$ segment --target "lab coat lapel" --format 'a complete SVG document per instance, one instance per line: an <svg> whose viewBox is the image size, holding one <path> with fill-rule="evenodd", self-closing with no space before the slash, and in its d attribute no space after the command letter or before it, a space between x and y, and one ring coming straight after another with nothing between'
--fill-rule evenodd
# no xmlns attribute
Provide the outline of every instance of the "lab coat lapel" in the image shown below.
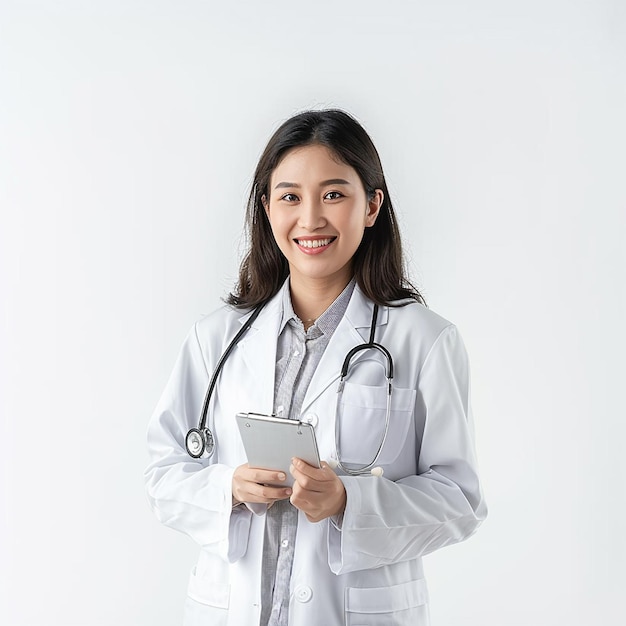
<svg viewBox="0 0 626 626"><path fill-rule="evenodd" d="M246 390L246 396L254 399L255 406L248 408L251 410L270 414L273 409L275 368L278 330L281 318L281 290L279 293L270 300L238 345L238 349L243 362L242 380ZM245 323L247 318L243 318L242 323Z"/></svg>
<svg viewBox="0 0 626 626"><path fill-rule="evenodd" d="M309 407L330 384L339 379L341 367L345 357L352 348L368 341L374 304L363 294L357 284L352 295L346 311L321 358L308 388L302 407L302 413L306 412ZM377 328L387 323L388 313L386 307L380 307L377 322ZM361 351L353 357L352 362L358 361L365 352ZM378 337L380 331L378 329L375 337Z"/></svg>

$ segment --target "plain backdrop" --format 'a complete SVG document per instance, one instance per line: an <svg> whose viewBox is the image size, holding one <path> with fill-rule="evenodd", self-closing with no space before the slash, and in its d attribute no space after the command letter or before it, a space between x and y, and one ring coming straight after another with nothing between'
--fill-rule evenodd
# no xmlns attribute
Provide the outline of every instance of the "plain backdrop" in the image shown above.
<svg viewBox="0 0 626 626"><path fill-rule="evenodd" d="M0 0L0 622L5 626L164 626L180 623L188 575L197 551L188 538L159 525L149 509L143 488L146 426L190 324L216 307L233 283L240 258L243 209L255 164L271 132L291 114L310 107L344 107L363 123L379 149L404 235L409 266L430 307L459 326L471 356L478 451L491 515L473 539L426 557L433 626L547 626L626 623L623 594L626 578L625 426L626 212L626 5L621 0L429 1L364 0L268 1L131 0L58 1Z"/></svg>

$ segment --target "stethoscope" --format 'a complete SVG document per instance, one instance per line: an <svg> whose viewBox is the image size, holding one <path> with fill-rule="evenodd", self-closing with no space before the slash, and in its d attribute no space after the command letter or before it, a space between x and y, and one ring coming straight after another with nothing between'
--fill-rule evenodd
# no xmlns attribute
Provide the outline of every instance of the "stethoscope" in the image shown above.
<svg viewBox="0 0 626 626"><path fill-rule="evenodd" d="M382 345L374 341L378 309L378 305L374 304L370 328L369 342L355 346L347 354L342 365L337 393L335 429L335 436L336 460L329 461L329 465L333 468L339 467L347 474L355 476L370 473L375 476L382 476L384 469L376 466L387 437L390 422L393 373L393 359L389 351ZM372 348L382 354L386 363L385 374L387 386L386 399L386 410L384 431L374 457L369 463L358 467L347 467L341 460L341 455L338 416L340 412L341 401L346 380L352 359L358 353ZM206 425L210 401L219 375L229 355L241 339L251 327L266 304L263 303L257 307L244 325L237 333L220 358L210 380L205 396L199 424L197 428L191 428L186 435L185 444L188 453L192 458L211 457L215 450L215 440L211 431Z"/></svg>

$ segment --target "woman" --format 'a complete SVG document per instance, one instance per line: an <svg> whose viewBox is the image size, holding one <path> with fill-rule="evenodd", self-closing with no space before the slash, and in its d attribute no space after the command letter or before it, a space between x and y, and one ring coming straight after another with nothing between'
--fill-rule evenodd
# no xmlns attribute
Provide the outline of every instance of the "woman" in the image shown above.
<svg viewBox="0 0 626 626"><path fill-rule="evenodd" d="M145 474L149 499L158 519L195 539L202 551L189 583L185 624L301 626L353 624L428 624L428 597L421 556L472 535L487 514L477 475L472 433L468 361L457 328L428 309L404 275L400 238L378 154L365 130L349 115L339 110L307 111L286 121L271 138L257 166L247 212L249 249L241 267L238 284L225 306L198 322L191 331L151 422L148 435L151 463ZM293 487L279 486L286 478L279 470L249 468L234 416L244 410L310 422L315 429L322 466L318 469L294 458L292 464ZM197 425L210 377L227 346L260 303L264 307L225 361L210 404L208 425L216 442L211 458L191 458L184 447L187 431ZM355 353L338 403L338 379L347 352L371 340L375 341L385 347L393 358L393 390L390 411L386 405L388 364L382 350L372 348Z"/></svg>

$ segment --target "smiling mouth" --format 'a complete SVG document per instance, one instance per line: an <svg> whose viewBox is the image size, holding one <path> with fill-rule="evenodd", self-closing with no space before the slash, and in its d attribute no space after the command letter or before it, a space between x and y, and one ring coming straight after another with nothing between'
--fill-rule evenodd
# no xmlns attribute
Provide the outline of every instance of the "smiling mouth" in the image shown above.
<svg viewBox="0 0 626 626"><path fill-rule="evenodd" d="M312 249L326 246L336 239L336 237L329 237L331 238L315 239L293 239L299 246Z"/></svg>

